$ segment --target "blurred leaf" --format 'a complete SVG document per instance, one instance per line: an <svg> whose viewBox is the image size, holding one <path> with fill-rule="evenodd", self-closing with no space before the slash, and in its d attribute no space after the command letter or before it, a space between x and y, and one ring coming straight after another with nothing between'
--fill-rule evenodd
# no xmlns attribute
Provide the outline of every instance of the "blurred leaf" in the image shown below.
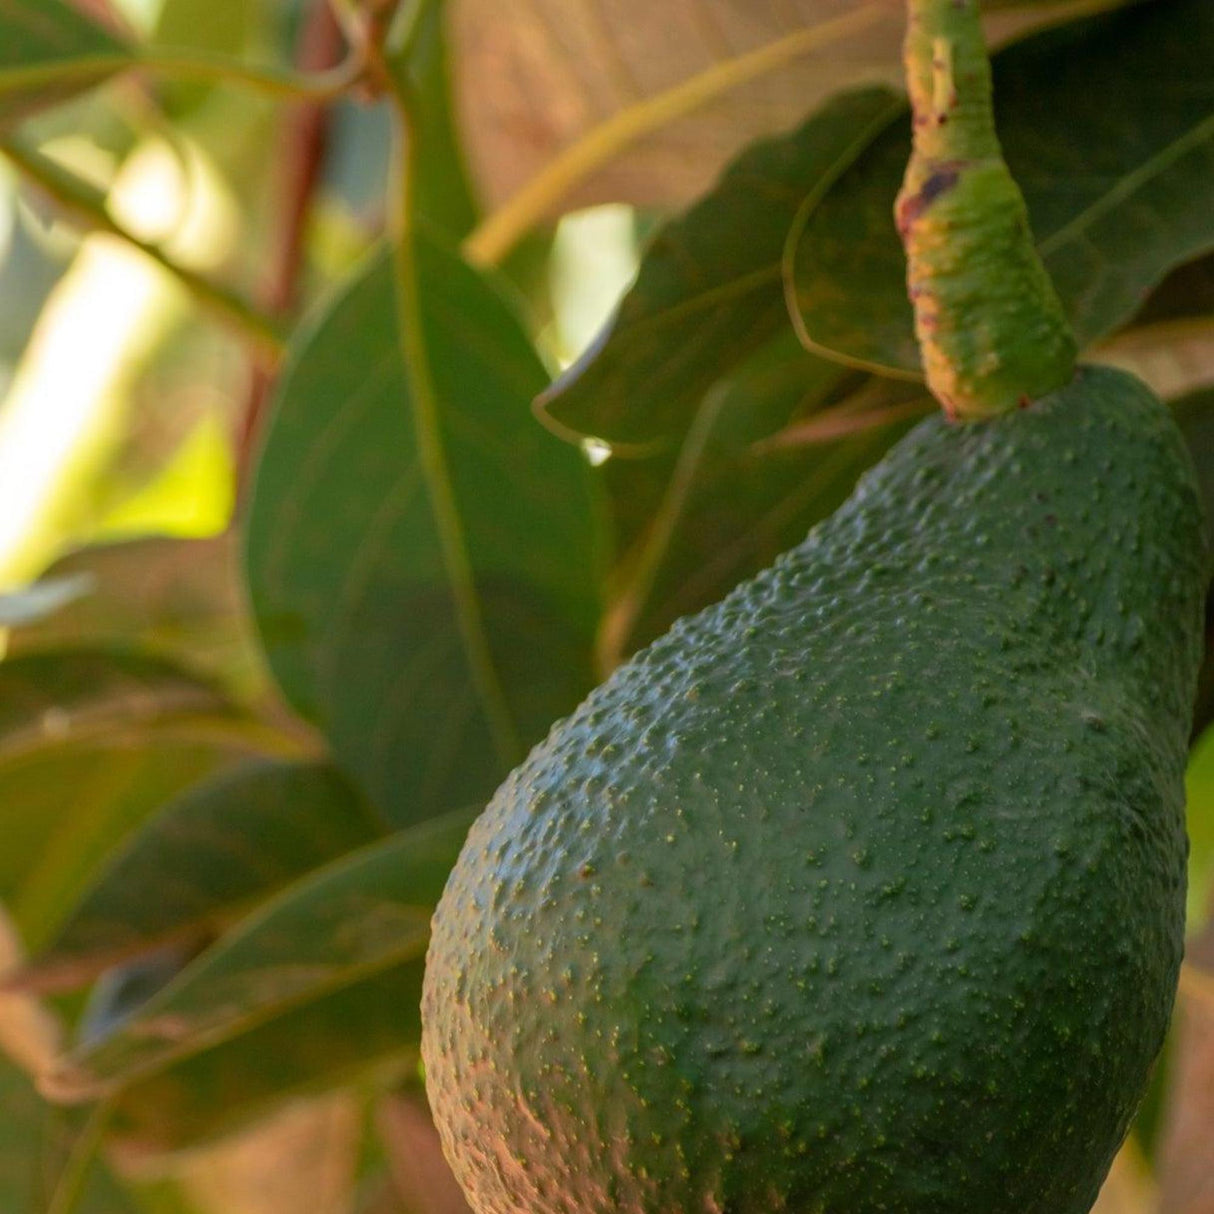
<svg viewBox="0 0 1214 1214"><path fill-rule="evenodd" d="M858 377L802 351L790 331L739 366L708 398L676 457L647 460L611 460L605 470L619 529L629 545L600 640L601 661L605 670L666 630L678 618L714 602L803 538L812 525L833 511L850 493L858 476L905 431L907 418L921 413L922 392L898 385L856 383ZM756 441L802 417L816 418L828 403L836 431L821 441L756 446Z"/></svg>
<svg viewBox="0 0 1214 1214"><path fill-rule="evenodd" d="M181 48L240 57L265 39L267 10L265 6L241 0L164 0L155 10L156 18L147 40L151 46ZM190 111L209 99L216 89L212 84L161 82L157 90L166 101L169 114L178 123L192 119Z"/></svg>
<svg viewBox="0 0 1214 1214"><path fill-rule="evenodd" d="M376 1123L385 1151L394 1185L408 1214L470 1214L470 1208L443 1154L441 1143L423 1096L394 1093L382 1098L376 1112Z"/></svg>
<svg viewBox="0 0 1214 1214"><path fill-rule="evenodd" d="M1092 1208L1091 1214L1155 1214L1158 1204L1148 1165L1131 1140L1125 1144L1114 1159L1112 1167L1105 1180L1096 1203Z"/></svg>
<svg viewBox="0 0 1214 1214"><path fill-rule="evenodd" d="M102 28L85 18L77 9L59 0L4 0L0 7L0 128L41 107L51 105L96 84L123 67L130 58L130 50ZM75 63L79 69L66 74L59 70Z"/></svg>
<svg viewBox="0 0 1214 1214"><path fill-rule="evenodd" d="M81 649L42 653L11 659L0 664L0 770L46 747L137 728L164 724L205 714L223 714L229 707L218 691L167 662L140 654Z"/></svg>
<svg viewBox="0 0 1214 1214"><path fill-rule="evenodd" d="M99 541L155 535L172 536L185 539L204 539L219 535L232 517L235 498L235 480L230 435L214 413L207 413L165 457L151 477L121 496L100 518L93 538Z"/></svg>
<svg viewBox="0 0 1214 1214"><path fill-rule="evenodd" d="M68 1198L74 1189L83 1200L72 1208L82 1214L124 1214L131 1209L96 1156L98 1122L85 1113L51 1109L37 1093L29 1076L42 1072L54 1056L61 1036L59 1021L35 1000L28 996L6 995L0 1002L0 1208L9 1214L46 1214L52 1202ZM0 975L7 974L22 958L21 944L10 918L0 908Z"/></svg>
<svg viewBox="0 0 1214 1214"><path fill-rule="evenodd" d="M57 561L48 571L44 584L80 587L80 592L62 609L11 633L9 640L10 655L88 644L135 646L163 657L189 661L192 667L252 694L262 681L259 655L246 623L237 574L234 534L203 540L185 540L156 537L130 540L80 549Z"/></svg>
<svg viewBox="0 0 1214 1214"><path fill-rule="evenodd" d="M21 591L0 594L0 628L27 626L45 621L86 596L93 590L93 579L83 572L78 574L49 576Z"/></svg>
<svg viewBox="0 0 1214 1214"><path fill-rule="evenodd" d="M591 471L579 454L537 426L528 406L546 377L523 331L488 282L452 255L423 240L419 249L425 331L438 400L437 434L413 411L398 350L393 286L387 260L374 261L301 339L285 377L257 476L248 522L246 568L254 610L272 669L296 708L323 728L340 760L394 824L407 824L486 797L518 758L590 686L590 652L600 593L601 539ZM461 530L489 658L485 664L458 621L461 586L448 568L444 537L454 525ZM514 743L503 747L487 684L499 686ZM449 490L457 518L443 515Z"/></svg>
<svg viewBox="0 0 1214 1214"><path fill-rule="evenodd" d="M1163 400L1173 400L1214 386L1214 312L1207 316L1181 318L1142 325L1120 331L1088 352L1091 361L1120 368L1138 376Z"/></svg>
<svg viewBox="0 0 1214 1214"><path fill-rule="evenodd" d="M73 1026L74 1040L83 1045L113 1032L182 971L210 940L204 936L156 948L104 970L88 990L83 1007ZM88 976L83 965L76 972L52 976L61 979L64 987L84 984ZM37 980L30 981L28 969L14 975L10 983L19 990L37 988ZM48 991L56 984L51 980L42 985Z"/></svg>
<svg viewBox="0 0 1214 1214"><path fill-rule="evenodd" d="M22 971L17 984L27 989L57 989L81 985L108 967L138 953L172 941L207 941L253 904L313 870L383 836L386 827L339 774L318 764L249 764L183 792L146 823L109 862L49 944Z"/></svg>
<svg viewBox="0 0 1214 1214"><path fill-rule="evenodd" d="M572 5L566 0L537 0L505 6L497 0L449 0L457 106L477 184L486 200L498 206L596 128L653 102L654 98L713 70L727 71L744 55L802 36L812 27L871 7L873 22L777 66L662 128L611 160L565 199L570 208L615 200L660 207L683 205L707 189L723 164L753 140L795 124L840 89L881 81L898 85L904 5L887 0L864 6L855 0L783 0L779 3L744 0L608 0ZM996 41L1085 5L1056 3L991 14L987 30Z"/></svg>
<svg viewBox="0 0 1214 1214"><path fill-rule="evenodd" d="M282 749L283 739L240 715L215 689L164 661L141 655L78 650L23 656L0 663L0 830L6 843L0 851L0 896L9 902L28 943L37 948L53 931L113 848L167 798L232 757Z"/></svg>
<svg viewBox="0 0 1214 1214"><path fill-rule="evenodd" d="M209 1142L245 1126L291 1098L362 1083L395 1081L417 1066L423 962L420 957L363 979L310 1003L291 1008L282 1015L216 1047L190 1057L123 1090L114 1103L110 1127L126 1151L160 1155Z"/></svg>
<svg viewBox="0 0 1214 1214"><path fill-rule="evenodd" d="M1214 388L1189 394L1173 404L1175 417L1192 455L1207 519L1214 526ZM1207 601L1206 624L1206 651L1198 681L1194 713L1193 736L1198 738L1214 721L1214 594ZM1208 792L1203 802L1208 808L1208 828L1214 848L1214 769L1211 769L1209 782L1203 781L1201 787ZM1200 821L1191 825L1191 833L1197 835L1201 830ZM1190 807L1196 804L1192 788L1190 794Z"/></svg>
<svg viewBox="0 0 1214 1214"><path fill-rule="evenodd" d="M1027 198L1035 237L1083 345L1111 332L1137 311L1150 289L1175 266L1214 244L1214 9L1205 0L1176 0L1142 5L1038 35L1001 52L994 61L998 131L1009 163ZM905 260L892 218L893 204L909 155L909 125L901 123L876 142L808 218L795 253L795 285L805 330L815 344L851 359L904 372L918 371L919 361L905 285Z"/></svg>
<svg viewBox="0 0 1214 1214"><path fill-rule="evenodd" d="M274 899L199 958L118 1032L69 1055L46 1082L65 1099L92 1098L190 1055L251 1031L273 1018L422 956L428 942L430 917L475 814L465 811L409 829L310 875ZM343 1033L361 1036L362 1025L348 1018Z"/></svg>
<svg viewBox="0 0 1214 1214"><path fill-rule="evenodd" d="M1201 925L1214 897L1214 730L1207 729L1193 748L1186 775L1187 823L1190 842L1188 898L1188 918L1190 925Z"/></svg>
<svg viewBox="0 0 1214 1214"><path fill-rule="evenodd" d="M1202 937L1190 943L1186 974L1182 976L1177 1018L1179 1026L1163 1142L1157 1167L1161 1192L1160 1214L1208 1214L1214 1207L1214 1156L1209 1149L1214 1118L1214 919L1210 920Z"/></svg>
<svg viewBox="0 0 1214 1214"><path fill-rule="evenodd" d="M1206 255L1177 267L1155 289L1135 319L1136 324L1149 324L1201 316L1214 316L1214 255Z"/></svg>
<svg viewBox="0 0 1214 1214"><path fill-rule="evenodd" d="M38 1094L29 1078L6 1060L0 1059L0 1208L7 1214L46 1214L67 1165L79 1128L73 1124L80 1119L49 1107ZM73 1207L77 1214L134 1214L138 1206L120 1187L103 1163L96 1161L89 1167L78 1203Z"/></svg>
<svg viewBox="0 0 1214 1214"><path fill-rule="evenodd" d="M618 444L677 439L684 435L707 388L789 324L780 267L788 232L804 200L821 195L889 123L904 111L906 102L886 89L870 89L834 98L792 134L757 143L731 164L713 190L683 216L662 228L646 250L638 279L594 347L541 398L546 413L563 428Z"/></svg>
<svg viewBox="0 0 1214 1214"><path fill-rule="evenodd" d="M291 1104L269 1119L236 1136L192 1153L174 1169L191 1198L194 1214L300 1214L350 1214L350 1193L365 1127L364 1102L346 1093Z"/></svg>

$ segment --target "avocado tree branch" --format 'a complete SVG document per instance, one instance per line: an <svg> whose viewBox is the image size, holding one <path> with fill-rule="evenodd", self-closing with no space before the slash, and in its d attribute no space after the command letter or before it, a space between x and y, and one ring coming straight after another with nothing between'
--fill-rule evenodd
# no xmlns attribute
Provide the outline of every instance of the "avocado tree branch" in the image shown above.
<svg viewBox="0 0 1214 1214"><path fill-rule="evenodd" d="M0 72L0 95L61 86L85 86L101 82L109 75L133 70L176 82L187 81L235 86L278 100L332 101L351 93L363 80L366 65L355 55L337 67L319 73L302 73L273 66L251 65L226 56L190 49L140 47L2 68Z"/></svg>
<svg viewBox="0 0 1214 1214"><path fill-rule="evenodd" d="M1059 300L1032 240L1025 202L1004 161L994 125L991 70L980 19L978 0L909 0L905 60L914 124L914 148L895 213L908 258L908 287L929 387L951 417L972 420L999 415L1054 391L1073 377L1077 346Z"/></svg>

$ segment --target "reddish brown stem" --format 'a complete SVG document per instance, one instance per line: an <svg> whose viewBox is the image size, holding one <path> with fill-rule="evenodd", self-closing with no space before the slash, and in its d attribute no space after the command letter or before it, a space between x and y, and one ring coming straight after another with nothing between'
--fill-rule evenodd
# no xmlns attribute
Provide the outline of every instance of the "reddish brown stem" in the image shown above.
<svg viewBox="0 0 1214 1214"><path fill-rule="evenodd" d="M304 254L306 229L327 149L330 121L329 109L325 104L305 103L289 107L282 118L277 163L275 243L258 297L262 308L271 316L287 316L297 305ZM301 71L324 71L342 62L345 46L343 33L327 0L314 0L298 36L295 61ZM244 497L266 408L273 389L277 366L260 359L253 362L250 387L237 441L238 479Z"/></svg>

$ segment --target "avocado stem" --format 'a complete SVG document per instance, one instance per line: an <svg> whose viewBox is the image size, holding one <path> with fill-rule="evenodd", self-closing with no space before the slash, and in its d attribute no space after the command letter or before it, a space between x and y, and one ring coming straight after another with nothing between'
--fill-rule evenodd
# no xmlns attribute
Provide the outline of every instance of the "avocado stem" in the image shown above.
<svg viewBox="0 0 1214 1214"><path fill-rule="evenodd" d="M1068 383L1074 375L1077 350L1063 307L1033 242L1025 201L1005 162L995 129L991 69L981 24L978 0L909 0L905 63L913 116L913 152L894 213L908 258L908 284L928 385L950 417L963 420L987 419L1026 405Z"/></svg>

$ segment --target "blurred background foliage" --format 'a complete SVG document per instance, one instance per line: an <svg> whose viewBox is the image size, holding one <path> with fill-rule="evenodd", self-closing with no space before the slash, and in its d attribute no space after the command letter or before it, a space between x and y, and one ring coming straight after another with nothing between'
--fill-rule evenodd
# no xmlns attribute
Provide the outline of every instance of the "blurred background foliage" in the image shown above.
<svg viewBox="0 0 1214 1214"><path fill-rule="evenodd" d="M503 774L595 681L631 652L767 563L843 500L859 476L929 405L916 381L889 207L907 136L898 74L901 0L529 0L74 0L7 0L0 11L0 973L0 1208L15 1214L456 1214L465 1208L439 1154L418 1076L416 1002L429 913L469 823ZM1005 0L988 5L1005 139L1049 261L1092 356L1135 369L1175 406L1214 508L1214 16L1206 0ZM1210 1214L1214 1209L1214 746L1214 667L1203 677L1189 784L1191 941L1175 1028L1148 1103L1101 1196L1101 1214Z"/></svg>

